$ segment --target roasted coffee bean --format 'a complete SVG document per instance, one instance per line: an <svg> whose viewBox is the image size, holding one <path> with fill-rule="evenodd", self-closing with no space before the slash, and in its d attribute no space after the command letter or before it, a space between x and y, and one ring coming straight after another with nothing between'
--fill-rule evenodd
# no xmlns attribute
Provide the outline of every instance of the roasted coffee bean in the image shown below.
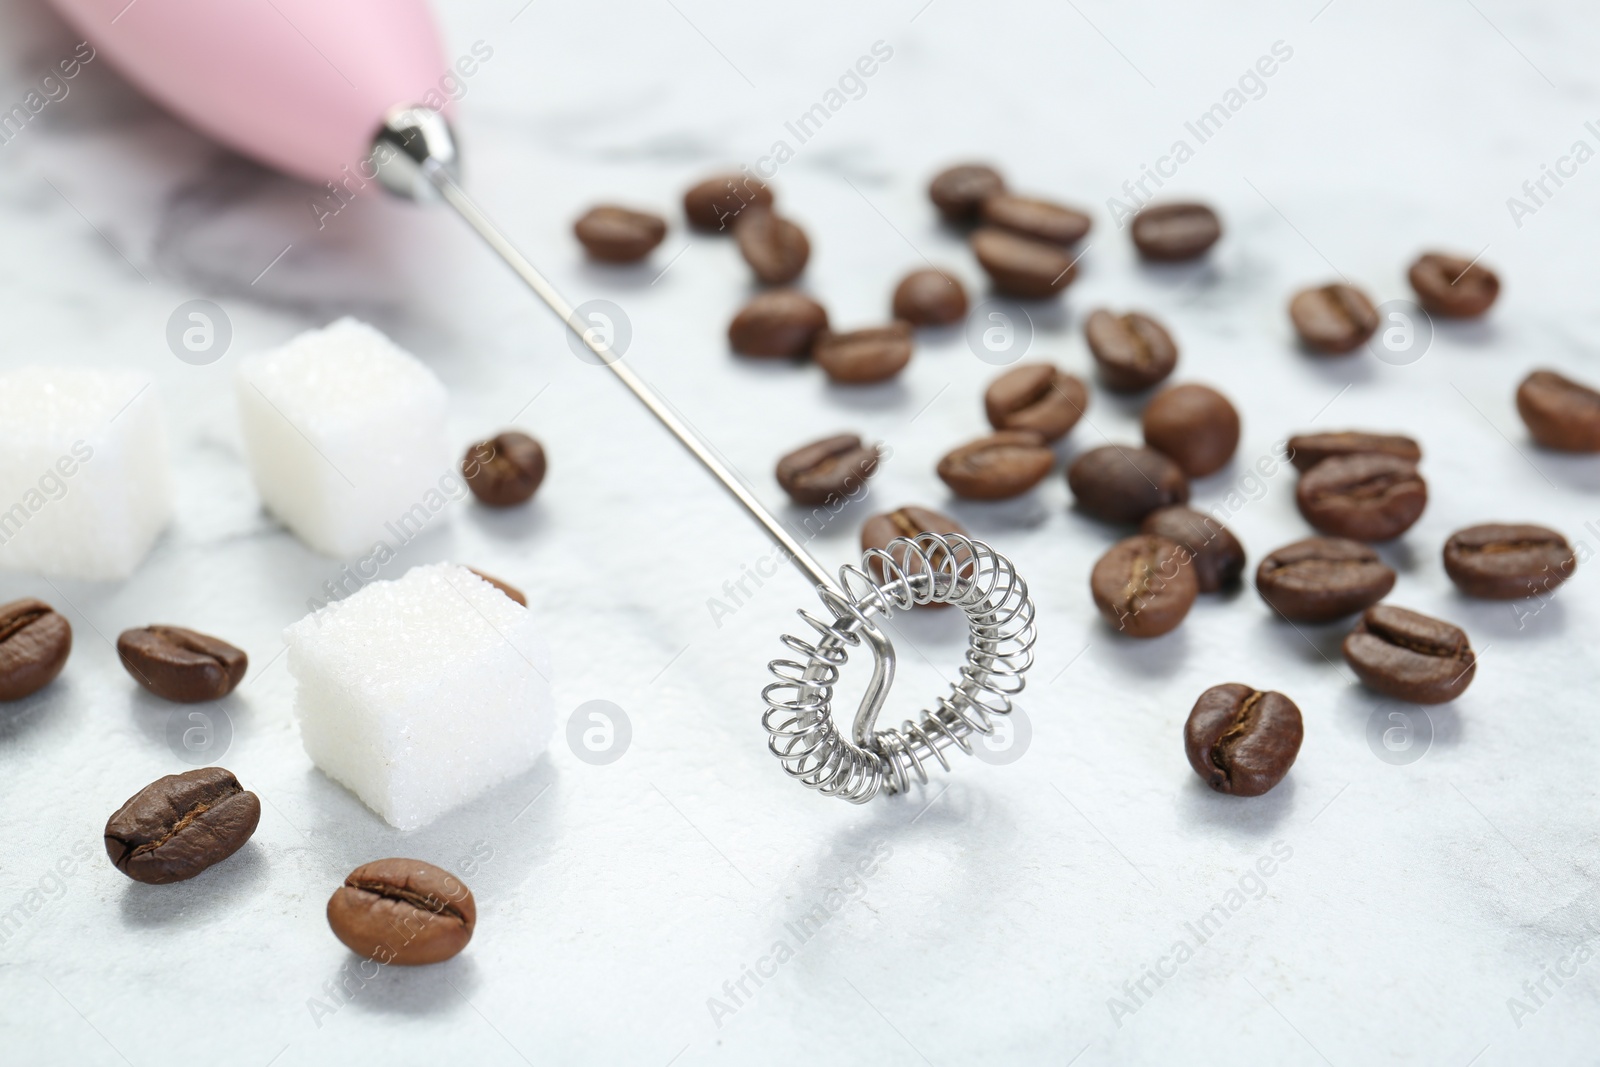
<svg viewBox="0 0 1600 1067"><path fill-rule="evenodd" d="M471 572L498 589L508 597L523 607L527 607L527 600L525 595L519 590L502 580L474 568L468 567Z"/></svg>
<svg viewBox="0 0 1600 1067"><path fill-rule="evenodd" d="M1459 530L1447 540L1443 552L1445 569L1452 582L1466 595L1487 599L1506 600L1542 595L1554 589L1572 575L1578 563L1573 548L1559 532L1541 526L1525 524L1485 524Z"/></svg>
<svg viewBox="0 0 1600 1067"><path fill-rule="evenodd" d="M808 354L816 336L828 326L828 316L822 305L800 292L785 289L759 293L737 313L728 329L730 345L735 352L749 356L783 358L799 357Z"/></svg>
<svg viewBox="0 0 1600 1067"><path fill-rule="evenodd" d="M734 224L733 232L741 254L759 281L769 285L787 284L799 276L805 268L810 252L809 240L799 226L766 208L753 208L742 213Z"/></svg>
<svg viewBox="0 0 1600 1067"><path fill-rule="evenodd" d="M1074 244L1083 238L1091 227L1092 218L1084 212L1046 200L999 193L986 198L980 206L979 215L983 223L1029 238L1062 245Z"/></svg>
<svg viewBox="0 0 1600 1067"><path fill-rule="evenodd" d="M1152 511L1169 505L1186 503L1189 498L1189 484L1181 469L1167 456L1151 449L1130 446L1104 445L1086 452L1076 458L1067 470L1067 480L1078 506L1087 513L1106 521L1131 524L1140 522Z"/></svg>
<svg viewBox="0 0 1600 1067"><path fill-rule="evenodd" d="M944 456L937 465L937 474L959 497L976 500L999 500L1017 496L1033 488L1048 475L1054 464L1055 454L1045 444L1041 435L1032 431L1003 431L962 445Z"/></svg>
<svg viewBox="0 0 1600 1067"><path fill-rule="evenodd" d="M1449 317L1476 317L1486 312L1498 296L1500 285L1498 277L1485 267L1467 258L1444 253L1429 253L1421 256L1409 269L1408 277L1422 307L1431 314Z"/></svg>
<svg viewBox="0 0 1600 1067"><path fill-rule="evenodd" d="M574 233L591 257L608 263L631 263L643 259L660 244L666 234L667 226L665 220L656 215L613 205L602 205L592 208L574 223Z"/></svg>
<svg viewBox="0 0 1600 1067"><path fill-rule="evenodd" d="M1140 528L1142 533L1164 537L1178 544L1188 553L1200 593L1213 592L1236 585L1240 581L1246 560L1245 550L1234 535L1217 519L1183 505L1175 505L1157 509L1145 517Z"/></svg>
<svg viewBox="0 0 1600 1067"><path fill-rule="evenodd" d="M1516 396L1518 411L1534 439L1542 446L1560 451L1586 453L1600 452L1600 392L1552 371L1536 370L1519 385Z"/></svg>
<svg viewBox="0 0 1600 1067"><path fill-rule="evenodd" d="M968 309L968 299L962 283L951 273L931 268L913 271L898 284L892 299L892 312L896 319L907 321L916 327L949 325L964 319Z"/></svg>
<svg viewBox="0 0 1600 1067"><path fill-rule="evenodd" d="M343 944L360 956L385 964L408 966L436 963L452 958L465 948L473 935L476 919L475 900L470 890L450 872L420 860L393 858L367 863L353 870L328 901L327 917L330 928Z"/></svg>
<svg viewBox="0 0 1600 1067"><path fill-rule="evenodd" d="M739 216L748 208L772 208L773 194L769 186L752 177L738 173L728 173L707 178L689 189L684 195L684 207L689 224L695 229L708 232L727 232Z"/></svg>
<svg viewBox="0 0 1600 1067"><path fill-rule="evenodd" d="M905 506L886 513L870 517L861 529L861 546L863 553L873 549L887 551L891 542L898 538L916 539L922 533L966 535L965 529L953 519L935 511L917 506ZM909 550L901 546L890 554L897 565L914 572L920 567ZM928 556L935 570L944 569L947 552L935 548ZM889 575L881 561L876 561L871 569L880 582ZM931 602L920 606L934 608L947 607L942 603ZM963 561L967 554L959 548L956 553L957 562Z"/></svg>
<svg viewBox="0 0 1600 1067"><path fill-rule="evenodd" d="M1328 458L1301 476L1296 491L1297 506L1308 522L1322 533L1364 541L1387 541L1400 535L1417 521L1427 504L1427 487L1413 462L1383 453L1364 453Z"/></svg>
<svg viewBox="0 0 1600 1067"><path fill-rule="evenodd" d="M840 434L806 445L782 457L777 464L776 477L780 485L794 502L805 505L822 505L853 496L875 472L880 457L877 446L864 445L858 435Z"/></svg>
<svg viewBox="0 0 1600 1067"><path fill-rule="evenodd" d="M1172 373L1178 358L1178 350L1169 333L1157 321L1142 313L1132 312L1119 316L1105 310L1096 310L1085 321L1084 331L1089 348L1098 366L1101 379L1106 388L1121 393L1138 392L1158 383Z"/></svg>
<svg viewBox="0 0 1600 1067"><path fill-rule="evenodd" d="M1170 632L1181 623L1197 598L1198 584L1186 550L1168 538L1142 534L1119 541L1098 560L1089 576L1093 601L1109 625L1133 638L1150 638Z"/></svg>
<svg viewBox="0 0 1600 1067"><path fill-rule="evenodd" d="M906 367L914 353L910 323L896 321L888 326L863 329L844 333L835 333L826 329L820 332L813 343L812 358L833 381L844 384L865 384L885 381L893 377Z"/></svg>
<svg viewBox="0 0 1600 1067"><path fill-rule="evenodd" d="M1451 624L1409 610L1380 603L1368 609L1342 645L1344 657L1365 685L1385 695L1418 704L1437 704L1455 699L1468 687L1475 673L1475 657L1466 632Z"/></svg>
<svg viewBox="0 0 1600 1067"><path fill-rule="evenodd" d="M1276 550L1263 559L1256 572L1256 587L1264 602L1291 621L1326 622L1358 612L1378 602L1392 589L1397 576L1368 545L1346 539L1317 537L1295 542Z"/></svg>
<svg viewBox="0 0 1600 1067"><path fill-rule="evenodd" d="M1137 213L1130 226L1132 239L1143 258L1156 261L1186 261L1202 256L1220 237L1222 232L1220 220L1211 208L1197 203L1172 203L1147 207Z"/></svg>
<svg viewBox="0 0 1600 1067"><path fill-rule="evenodd" d="M135 794L109 819L104 832L105 847L114 866L132 879L149 884L165 884L188 879L232 855L250 839L260 819L260 801L254 793L244 790L232 772L219 767L206 767L158 779Z"/></svg>
<svg viewBox="0 0 1600 1067"><path fill-rule="evenodd" d="M1042 435L1047 442L1058 440L1069 432L1079 420L1088 405L1088 392L1084 381L1048 363L1033 363L1016 366L993 381L985 392L985 410L989 422L996 430L1032 430Z"/></svg>
<svg viewBox="0 0 1600 1067"><path fill-rule="evenodd" d="M46 686L59 675L71 651L72 631L67 619L42 601L27 598L0 605L0 701L13 701L29 696Z"/></svg>
<svg viewBox="0 0 1600 1067"><path fill-rule="evenodd" d="M1004 294L1025 299L1043 299L1054 295L1067 287L1076 277L1075 260L1058 246L1024 237L992 227L983 227L973 232L969 240L980 265L989 276L996 290Z"/></svg>
<svg viewBox="0 0 1600 1067"><path fill-rule="evenodd" d="M1240 438L1240 419L1233 405L1218 391L1201 384L1185 384L1165 388L1149 402L1142 416L1143 435L1147 445L1171 457L1189 477L1199 477L1213 473L1225 465L1233 456Z"/></svg>
<svg viewBox="0 0 1600 1067"><path fill-rule="evenodd" d="M249 664L246 652L216 638L180 627L153 625L122 631L117 642L117 649L124 667L147 690L170 701L188 703L218 699L233 691L243 679Z"/></svg>
<svg viewBox="0 0 1600 1067"><path fill-rule="evenodd" d="M1289 306L1290 317L1296 331L1305 345L1317 351L1332 354L1346 353L1365 343L1376 330L1379 323L1378 313L1368 297L1360 290L1347 284L1338 283L1301 291L1294 296Z"/></svg>
<svg viewBox="0 0 1600 1067"><path fill-rule="evenodd" d="M973 221L977 216L982 203L989 196L1003 192L1005 183L999 173L987 165L971 163L948 167L933 178L928 189L929 197L946 221L959 224Z"/></svg>
<svg viewBox="0 0 1600 1067"><path fill-rule="evenodd" d="M545 477L547 466L544 450L537 440L519 431L505 431L486 441L479 442L469 448L462 462L463 475L474 496L482 503L491 507L509 507L524 503L534 495Z"/></svg>
<svg viewBox="0 0 1600 1067"><path fill-rule="evenodd" d="M1192 768L1213 791L1238 796L1259 796L1269 791L1285 777L1296 758L1304 736L1301 711L1287 696L1274 691L1258 691L1244 684L1230 683L1212 687L1200 696L1189 715L1184 732L1185 750Z"/></svg>
<svg viewBox="0 0 1600 1067"><path fill-rule="evenodd" d="M1414 439L1400 435L1377 434L1358 431L1337 432L1297 435L1289 438L1287 444L1290 462L1300 471L1307 471L1325 459L1364 453L1382 453L1416 464L1422 457L1421 447Z"/></svg>

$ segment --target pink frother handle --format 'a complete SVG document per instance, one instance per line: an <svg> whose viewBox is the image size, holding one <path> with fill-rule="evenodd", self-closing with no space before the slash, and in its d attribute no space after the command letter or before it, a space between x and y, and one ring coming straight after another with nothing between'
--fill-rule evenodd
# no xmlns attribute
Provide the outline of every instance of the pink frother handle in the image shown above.
<svg viewBox="0 0 1600 1067"><path fill-rule="evenodd" d="M450 72L427 0L135 0L53 0L68 20L131 81L159 102L217 140L276 169L319 183L340 177L342 168L365 159L388 110L396 106L439 102L441 79Z"/></svg>

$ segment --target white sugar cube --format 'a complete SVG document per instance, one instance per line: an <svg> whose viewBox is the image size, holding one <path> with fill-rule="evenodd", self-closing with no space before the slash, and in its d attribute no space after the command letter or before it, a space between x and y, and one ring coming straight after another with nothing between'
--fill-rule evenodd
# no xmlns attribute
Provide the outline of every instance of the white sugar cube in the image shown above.
<svg viewBox="0 0 1600 1067"><path fill-rule="evenodd" d="M295 708L305 752L326 775L346 786L391 825L412 830L531 766L548 745L554 730L548 648L540 638L532 613L465 567L442 563L415 567L397 580L373 582L345 600L334 602L285 629L289 670L297 682Z"/></svg>
<svg viewBox="0 0 1600 1067"><path fill-rule="evenodd" d="M268 509L314 550L339 558L371 550L378 541L408 540L429 525L446 520L446 489L457 485L446 434L447 394L432 371L371 326L346 317L321 330L304 333L277 350L241 360L236 389L246 451L255 484Z"/></svg>
<svg viewBox="0 0 1600 1067"><path fill-rule="evenodd" d="M131 575L171 519L173 494L164 423L157 390L134 372L31 366L0 375L0 566L46 575L93 580L119 580Z"/></svg>

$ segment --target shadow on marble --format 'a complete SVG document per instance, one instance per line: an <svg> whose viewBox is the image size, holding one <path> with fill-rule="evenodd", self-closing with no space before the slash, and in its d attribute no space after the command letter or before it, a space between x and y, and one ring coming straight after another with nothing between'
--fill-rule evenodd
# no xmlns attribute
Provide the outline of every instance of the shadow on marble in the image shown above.
<svg viewBox="0 0 1600 1067"><path fill-rule="evenodd" d="M1295 622L1283 618L1269 608L1254 624L1265 641L1278 646L1287 657L1312 665L1320 664L1330 666L1348 679L1349 672L1344 666L1342 655L1342 642L1354 623L1355 616L1326 623Z"/></svg>
<svg viewBox="0 0 1600 1067"><path fill-rule="evenodd" d="M1489 645L1495 642L1549 641L1564 637L1568 630L1565 598L1573 593L1569 586L1561 586L1545 596L1502 601L1473 598L1454 592L1446 618L1467 631L1480 655L1485 656Z"/></svg>
<svg viewBox="0 0 1600 1067"><path fill-rule="evenodd" d="M72 707L75 703L70 679L58 677L55 681L38 692L22 699L0 704L0 741L9 745L16 744L58 718L49 714L52 707Z"/></svg>
<svg viewBox="0 0 1600 1067"><path fill-rule="evenodd" d="M473 946L471 941L460 954L443 962L421 966L382 966L347 951L339 967L330 974L328 981L344 991L337 1005L366 1013L410 1018L448 1015L463 1011L474 1013L469 1001L481 984L481 975L473 958Z"/></svg>
<svg viewBox="0 0 1600 1067"><path fill-rule="evenodd" d="M124 888L120 901L120 912L124 922L131 926L144 928L175 927L193 927L218 919L226 919L248 910L250 900L267 890L270 877L269 863L261 846L248 841L239 851L190 879L165 885L150 885L130 880Z"/></svg>
<svg viewBox="0 0 1600 1067"><path fill-rule="evenodd" d="M1052 509L1034 491L1008 501L983 502L967 500L949 495L931 506L957 520L974 537L985 540L1014 531L1026 531L1038 529L1049 521ZM1004 544L994 544L998 550L1005 554Z"/></svg>
<svg viewBox="0 0 1600 1067"><path fill-rule="evenodd" d="M1129 637L1119 633L1102 620L1096 632L1091 635L1092 649L1084 654L1088 659L1097 659L1125 678L1137 681L1142 687L1153 679L1162 680L1173 678L1181 673L1189 658L1191 644L1189 634L1183 626L1162 636L1144 639Z"/></svg>
<svg viewBox="0 0 1600 1067"><path fill-rule="evenodd" d="M912 397L910 389L901 378L897 377L889 381L875 384L851 385L828 381L822 391L829 402L846 411L874 413L897 411L911 413L910 408Z"/></svg>
<svg viewBox="0 0 1600 1067"><path fill-rule="evenodd" d="M440 814L433 822L408 832L391 827L346 789L312 766L303 773L301 795L310 811L295 817L296 829L321 850L330 866L345 872L379 857L402 856L420 859L457 874L481 901L518 885L544 862L546 846L562 828L552 824L547 814L556 808L562 783L547 752L527 771L503 782L473 800ZM564 744L564 738L558 734L551 744Z"/></svg>
<svg viewBox="0 0 1600 1067"><path fill-rule="evenodd" d="M1259 841L1275 833L1296 809L1297 786L1293 769L1281 782L1265 794L1254 797L1241 797L1220 793L1210 788L1191 770L1176 797L1178 818L1200 831L1230 831L1240 837Z"/></svg>
<svg viewBox="0 0 1600 1067"><path fill-rule="evenodd" d="M463 509L462 520L493 540L511 543L534 542L548 526L551 520L543 502L537 496L525 504L509 508L495 508L474 504Z"/></svg>

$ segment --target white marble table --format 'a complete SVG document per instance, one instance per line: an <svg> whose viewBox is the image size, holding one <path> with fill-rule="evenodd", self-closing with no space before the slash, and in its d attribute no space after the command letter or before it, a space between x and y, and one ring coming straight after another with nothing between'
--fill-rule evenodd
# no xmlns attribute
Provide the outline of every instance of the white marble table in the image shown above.
<svg viewBox="0 0 1600 1067"><path fill-rule="evenodd" d="M573 357L558 327L450 217L364 195L317 229L310 193L201 141L94 62L0 151L0 362L136 367L162 392L180 481L176 521L132 580L111 586L0 576L0 598L41 595L70 614L78 647L56 685L0 715L0 1022L8 1063L430 1063L1589 1063L1600 1026L1596 836L1596 563L1535 612L1456 596L1438 563L1443 538L1472 521L1537 520L1600 549L1600 462L1533 448L1511 404L1514 384L1535 365L1600 379L1593 293L1600 163L1585 163L1516 220L1506 202L1594 133L1593 6L1482 1L1397 7L1364 0L1182 5L820 2L786 9L697 0L590 5L454 0L443 13L452 54L492 47L460 105L472 188L569 295L621 305L634 329L629 358L775 504L774 457L822 433L854 428L894 447L871 493L812 542L830 567L848 561L869 510L915 501L948 509L1019 562L1041 606L1039 660L1023 702L1033 740L1010 766L966 761L913 794L855 809L785 781L758 725L763 666L812 593L783 572L718 621L707 604L769 550L761 536L603 371ZM757 160L782 138L795 150L774 181L817 248L805 282L846 326L881 321L894 279L928 257L982 287L960 238L937 225L921 189L936 166L970 154L1000 162L1018 187L1089 206L1097 217L1080 280L1058 304L1035 309L1031 354L1088 373L1080 319L1092 306L1144 307L1170 323L1184 346L1178 378L1222 384L1244 412L1245 436L1236 464L1195 487L1206 508L1242 493L1230 522L1253 556L1306 534L1287 473L1251 481L1250 464L1305 427L1399 429L1422 438L1433 499L1421 522L1382 554L1401 572L1394 601L1460 622L1483 655L1472 689L1432 715L1428 751L1404 766L1377 759L1367 733L1383 702L1352 683L1336 652L1342 629L1276 623L1251 590L1201 603L1177 633L1149 643L1118 640L1094 616L1085 575L1111 534L1072 510L1062 478L1002 506L952 503L931 469L938 454L984 429L978 395L992 373L956 333L927 337L898 383L855 391L826 386L815 368L749 365L727 354L723 328L750 289L728 242L685 235L673 205L687 183L722 163ZM461 446L516 419L546 442L552 473L533 506L505 516L464 505L402 549L387 573L445 558L476 565L526 589L553 642L560 708L609 699L629 716L632 745L614 764L590 766L560 740L533 772L415 834L395 832L312 768L298 745L279 633L342 565L311 553L260 512L237 446L229 378L237 358L348 312L373 321L434 367L452 391L452 432ZM134 688L105 638L155 620L226 635L251 653L251 678L213 713L233 734L223 761L267 802L259 831L244 852L195 881L162 889L130 883L105 862L98 835L109 811L149 779L184 767L166 741L172 709ZM1483 254L1506 288L1486 322L1442 325L1416 363L1311 359L1294 348L1283 307L1293 289L1345 274L1383 299L1406 297L1404 266L1429 245ZM397 853L462 871L480 901L479 936L450 964L361 980L321 914L329 892L356 863ZM1179 730L1197 693L1225 679L1288 692L1306 712L1306 744L1286 783L1251 802L1210 794L1186 766ZM1204 267L1141 269L1106 203L1182 139L1194 150L1166 185L1217 204L1229 231ZM675 228L649 266L618 272L585 266L567 230L577 211L603 197L671 211ZM9 108L75 44L38 0L0 6L0 103ZM963 639L945 616L907 620L899 714L932 697ZM231 352L208 367L179 362L163 336L172 309L195 297L217 302L233 324ZM787 129L879 40L893 55L803 143ZM1137 406L1100 392L1062 453L1137 437ZM1279 43L1280 60L1202 144L1188 129Z"/></svg>

